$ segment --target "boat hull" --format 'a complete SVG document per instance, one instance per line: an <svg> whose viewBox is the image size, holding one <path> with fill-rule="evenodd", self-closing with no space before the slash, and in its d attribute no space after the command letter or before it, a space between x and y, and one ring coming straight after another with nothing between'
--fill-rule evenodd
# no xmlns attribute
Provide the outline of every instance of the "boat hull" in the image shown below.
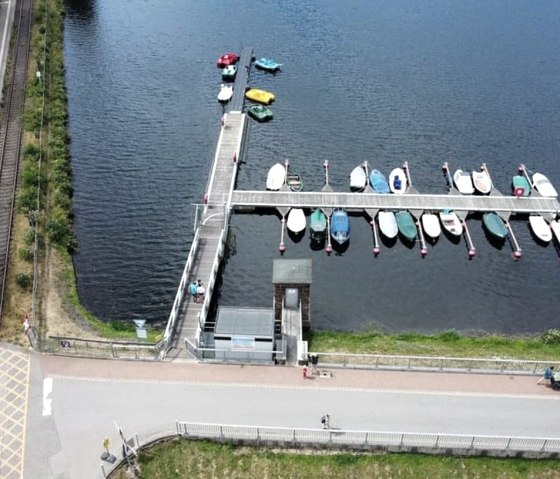
<svg viewBox="0 0 560 479"><path fill-rule="evenodd" d="M342 245L348 241L350 237L350 224L348 214L343 210L335 210L331 217L331 236L336 243Z"/></svg>
<svg viewBox="0 0 560 479"><path fill-rule="evenodd" d="M441 229L440 224L438 218L435 214L430 213L426 213L422 215L422 223L423 229L427 236L433 239L435 239L439 237L441 233Z"/></svg>
<svg viewBox="0 0 560 479"><path fill-rule="evenodd" d="M463 227L456 213L448 211L444 211L439 214L443 229L453 236L460 236L463 232Z"/></svg>
<svg viewBox="0 0 560 479"><path fill-rule="evenodd" d="M286 182L289 187L291 191L297 192L302 190L303 186L303 182L300 175L296 174L288 173L286 178Z"/></svg>
<svg viewBox="0 0 560 479"><path fill-rule="evenodd" d="M228 102L231 98L233 94L233 88L230 86L222 85L217 97L218 101L223 103Z"/></svg>
<svg viewBox="0 0 560 479"><path fill-rule="evenodd" d="M245 93L245 97L250 100L263 104L268 105L272 103L275 99L275 95L272 93L265 90L255 89L250 89Z"/></svg>
<svg viewBox="0 0 560 479"><path fill-rule="evenodd" d="M468 173L460 169L457 169L453 176L453 180L456 188L462 194L469 195L474 193L474 186L472 182L471 175Z"/></svg>
<svg viewBox="0 0 560 479"><path fill-rule="evenodd" d="M250 116L257 121L262 122L269 121L273 119L273 114L270 109L263 105L252 105L248 107L247 111Z"/></svg>
<svg viewBox="0 0 560 479"><path fill-rule="evenodd" d="M409 241L413 241L416 239L417 233L416 225L414 219L411 214L407 211L398 211L395 215L396 220L399 232L405 239Z"/></svg>
<svg viewBox="0 0 560 479"><path fill-rule="evenodd" d="M519 196L528 197L531 193L531 189L532 189L531 185L525 176L517 175L512 178L512 189L514 195Z"/></svg>
<svg viewBox="0 0 560 479"><path fill-rule="evenodd" d="M277 191L282 187L285 182L286 176L286 171L284 165L277 163L271 167L268 173L267 178L266 186L268 190Z"/></svg>
<svg viewBox="0 0 560 479"><path fill-rule="evenodd" d="M391 172L389 176L389 187L392 193L397 194L404 194L408 186L407 183L407 178L406 174L403 169L399 168L394 168Z"/></svg>
<svg viewBox="0 0 560 479"><path fill-rule="evenodd" d="M552 231L545 219L541 216L537 215L530 215L529 218L529 222L531 229L536 237L542 242L547 243L552 240Z"/></svg>
<svg viewBox="0 0 560 479"><path fill-rule="evenodd" d="M321 242L326 238L327 224L327 219L325 214L321 210L317 209L311 214L310 221L310 236L313 241Z"/></svg>
<svg viewBox="0 0 560 479"><path fill-rule="evenodd" d="M299 208L292 208L288 214L287 220L286 222L286 226L288 230L295 234L300 234L305 230L306 226L306 218L303 209Z"/></svg>
<svg viewBox="0 0 560 479"><path fill-rule="evenodd" d="M266 58L262 58L260 59L255 61L255 67L258 69L273 73L276 72L280 70L281 64L278 63L271 59Z"/></svg>
<svg viewBox="0 0 560 479"><path fill-rule="evenodd" d="M376 193L387 194L391 192L389 185L386 178L379 170L373 169L370 173L369 177L370 183L372 187Z"/></svg>
<svg viewBox="0 0 560 479"><path fill-rule="evenodd" d="M486 170L479 171L472 171L472 182L475 189L478 193L486 195L490 193L492 188L492 182L490 176Z"/></svg>
<svg viewBox="0 0 560 479"><path fill-rule="evenodd" d="M483 214L483 224L487 231L494 237L500 240L504 240L508 235L508 231L504 223L497 213L492 212L488 212Z"/></svg>
<svg viewBox="0 0 560 479"><path fill-rule="evenodd" d="M367 176L365 171L362 166L358 166L351 171L350 178L350 189L353 191L362 191L365 189L367 182Z"/></svg>
<svg viewBox="0 0 560 479"><path fill-rule="evenodd" d="M540 173L534 173L532 176L533 187L537 190L540 195L544 197L557 197L558 195L557 191L551 183L546 176Z"/></svg>
<svg viewBox="0 0 560 479"><path fill-rule="evenodd" d="M398 228L394 212L382 211L378 212L378 222L381 233L388 239L393 239L397 236L398 232Z"/></svg>
<svg viewBox="0 0 560 479"><path fill-rule="evenodd" d="M560 221L556 220L554 220L550 222L550 227L554 236L555 237L557 242L560 243Z"/></svg>

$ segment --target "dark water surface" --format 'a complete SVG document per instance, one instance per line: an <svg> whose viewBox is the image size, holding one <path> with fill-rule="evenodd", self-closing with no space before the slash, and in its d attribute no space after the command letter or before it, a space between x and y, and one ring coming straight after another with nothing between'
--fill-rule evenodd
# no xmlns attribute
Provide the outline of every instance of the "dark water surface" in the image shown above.
<svg viewBox="0 0 560 479"><path fill-rule="evenodd" d="M280 75L253 72L251 84L276 92L273 122L252 127L246 164L242 166L237 187L241 189L262 189L270 165L289 157L293 170L303 175L306 191L323 187L323 160L329 160L331 185L346 192L350 170L364 160L386 173L408 160L415 188L421 192L444 193L447 189L440 167L445 160L454 168L474 169L486 161L498 189L509 195L511 178L520 163L544 173L560 187L560 2L549 0L539 2L479 0L468 2L394 0L367 0L344 3L334 0L237 0L225 2L184 0L66 0L65 47L75 188L76 229L80 247L75 263L82 302L101 319L144 319L166 322L192 239L193 204L201 201L218 137L221 109L215 99L221 81L214 61L222 53L253 45L257 56L271 56L285 65ZM525 218L512 223L523 250L523 260L514 263L508 242L500 249L487 241L479 219L468 220L478 256L469 262L465 243L453 244L443 236L422 261L418 245L410 249L399 241L373 258L371 229L363 217L353 217L350 247L340 256L310 250L308 239L287 242L287 258L313 258L312 321L314 329L360 330L369 329L434 331L451 328L511 333L535 332L558 326L560 261L555 245L542 246L533 241ZM276 215L234 215L235 248L225 270L220 305L272 306L271 266L279 244L280 224Z"/></svg>

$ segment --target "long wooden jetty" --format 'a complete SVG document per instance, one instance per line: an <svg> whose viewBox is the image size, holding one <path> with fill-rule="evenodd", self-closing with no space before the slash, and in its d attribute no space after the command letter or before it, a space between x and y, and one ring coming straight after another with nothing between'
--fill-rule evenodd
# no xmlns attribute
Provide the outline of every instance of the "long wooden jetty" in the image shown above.
<svg viewBox="0 0 560 479"><path fill-rule="evenodd" d="M525 214L536 213L544 215L554 215L560 211L560 205L556 199L535 196L525 197L520 197L496 195L487 196L443 194L410 194L396 195L392 194L327 192L249 191L235 190L232 195L231 206L239 208L271 208L281 207L320 208L344 208L350 211L372 210L409 210L413 213L417 211L435 211L448 209L456 211L473 212L506 212L512 214Z"/></svg>

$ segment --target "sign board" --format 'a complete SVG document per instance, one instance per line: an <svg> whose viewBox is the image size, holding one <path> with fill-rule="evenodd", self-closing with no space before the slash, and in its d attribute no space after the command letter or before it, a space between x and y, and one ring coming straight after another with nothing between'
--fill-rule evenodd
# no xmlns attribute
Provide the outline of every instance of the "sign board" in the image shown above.
<svg viewBox="0 0 560 479"><path fill-rule="evenodd" d="M147 331L145 327L146 320L133 320L136 326L136 333L138 338L141 339L146 339L147 337Z"/></svg>
<svg viewBox="0 0 560 479"><path fill-rule="evenodd" d="M255 345L255 341L253 337L245 336L233 336L231 339L231 346L232 350L254 350L256 349Z"/></svg>

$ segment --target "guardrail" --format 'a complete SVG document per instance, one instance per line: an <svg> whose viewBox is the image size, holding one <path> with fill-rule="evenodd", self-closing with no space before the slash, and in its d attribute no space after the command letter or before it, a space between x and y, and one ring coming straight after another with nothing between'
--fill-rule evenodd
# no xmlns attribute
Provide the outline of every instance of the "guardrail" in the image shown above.
<svg viewBox="0 0 560 479"><path fill-rule="evenodd" d="M416 452L426 454L443 455L544 458L557 458L560 454L560 438L447 434L435 433L372 431L329 429L314 429L197 423L177 421L173 432L171 427L161 427L159 432L150 431L142 436L136 434L125 442L137 452L159 442L180 437L197 440L201 439L245 445L294 448L305 447L319 449L362 451ZM107 467L101 466L102 478L108 478L123 463L134 459L129 447L125 447L129 455L124 454L120 462Z"/></svg>
<svg viewBox="0 0 560 479"><path fill-rule="evenodd" d="M156 361L160 359L160 350L162 343L155 344L148 344L119 341L93 340L70 337L48 337L50 338L39 339L37 344L38 348L41 352L68 356L73 356L91 358L100 358L137 360Z"/></svg>
<svg viewBox="0 0 560 479"><path fill-rule="evenodd" d="M494 373L534 375L541 372L555 361L488 358L467 358L424 356L353 354L330 352L319 352L313 351L308 354L318 356L318 366L326 368L373 369L384 369L428 371L465 372L482 373L489 372Z"/></svg>
<svg viewBox="0 0 560 479"><path fill-rule="evenodd" d="M214 362L234 364L262 364L269 365L278 362L285 361L286 357L286 342L283 337L280 343L280 350L267 351L247 350L236 350L222 349L198 347L186 338L185 345L190 354L198 360L206 362Z"/></svg>
<svg viewBox="0 0 560 479"><path fill-rule="evenodd" d="M212 439L222 441L258 444L282 445L290 447L304 445L312 447L331 447L345 449L368 450L381 448L396 451L421 450L428 453L437 454L463 451L470 455L518 456L524 454L542 457L560 454L560 438L548 438L509 436L469 435L409 432L362 431L333 429L311 429L231 425L177 422L177 431L181 436L198 439Z"/></svg>
<svg viewBox="0 0 560 479"><path fill-rule="evenodd" d="M164 356L169 349L176 321L187 285L191 267L193 260L198 248L200 234L200 230L197 228L187 259L172 308L166 327L163 339L162 340L161 351Z"/></svg>

